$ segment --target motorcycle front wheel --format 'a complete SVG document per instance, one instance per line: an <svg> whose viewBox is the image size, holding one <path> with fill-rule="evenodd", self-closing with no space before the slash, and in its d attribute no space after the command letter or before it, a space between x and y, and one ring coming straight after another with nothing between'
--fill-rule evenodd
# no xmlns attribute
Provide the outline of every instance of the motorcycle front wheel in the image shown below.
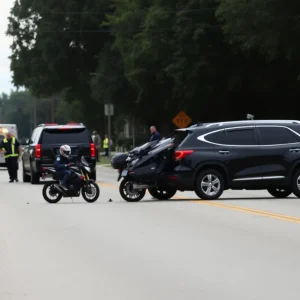
<svg viewBox="0 0 300 300"><path fill-rule="evenodd" d="M137 202L143 199L146 193L146 191L145 189L135 190L133 188L133 182L127 179L123 179L119 187L119 191L122 198L128 202Z"/></svg>
<svg viewBox="0 0 300 300"><path fill-rule="evenodd" d="M98 185L94 182L91 182L88 187L84 188L83 187L81 191L82 195L82 196L86 202L91 203L97 201L100 195L100 189Z"/></svg>
<svg viewBox="0 0 300 300"><path fill-rule="evenodd" d="M152 197L159 200L168 200L172 198L176 193L177 191L174 189L165 189L155 188L152 188L148 189L149 192Z"/></svg>
<svg viewBox="0 0 300 300"><path fill-rule="evenodd" d="M43 193L43 198L49 203L53 204L57 203L61 200L62 196L62 194L58 191L56 189L54 183L46 183L43 188L42 195Z"/></svg>

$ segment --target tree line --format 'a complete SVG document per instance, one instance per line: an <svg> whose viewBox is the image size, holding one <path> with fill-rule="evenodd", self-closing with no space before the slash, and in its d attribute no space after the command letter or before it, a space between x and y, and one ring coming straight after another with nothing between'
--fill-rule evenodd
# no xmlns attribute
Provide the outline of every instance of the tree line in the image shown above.
<svg viewBox="0 0 300 300"><path fill-rule="evenodd" d="M19 136L23 138L30 137L34 128L40 124L45 123L50 123L54 121L60 123L65 124L72 121L74 117L80 119L84 117L80 114L80 110L74 112L75 103L70 106L62 99L58 97L44 98L38 98L32 95L31 91L12 91L9 95L4 93L0 97L0 124L17 124ZM69 110L65 108L69 106Z"/></svg>
<svg viewBox="0 0 300 300"><path fill-rule="evenodd" d="M244 119L247 113L255 114L255 118L288 118L299 119L300 108L296 104L300 95L299 82L299 42L297 38L300 28L300 1L292 0L283 2L279 0L193 0L189 1L151 0L65 0L29 1L16 1L11 11L7 34L13 38L11 64L14 85L26 87L32 95L41 99L58 95L66 112L73 106L90 127L97 128L104 123L104 103L113 103L118 121L126 116L138 118L147 125L155 124L163 131L168 131L172 126L171 120L179 111L184 110L194 122L239 119Z"/></svg>

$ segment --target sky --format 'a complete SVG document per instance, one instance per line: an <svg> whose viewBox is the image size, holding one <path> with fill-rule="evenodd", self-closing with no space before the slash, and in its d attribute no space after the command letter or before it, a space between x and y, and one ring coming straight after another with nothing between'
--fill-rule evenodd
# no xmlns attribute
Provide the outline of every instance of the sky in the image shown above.
<svg viewBox="0 0 300 300"><path fill-rule="evenodd" d="M0 95L3 92L9 94L14 87L12 83L11 84L12 79L12 75L10 69L10 63L9 56L11 55L11 51L10 47L11 43L11 38L7 37L5 33L7 29L10 10L13 6L15 0L0 0Z"/></svg>

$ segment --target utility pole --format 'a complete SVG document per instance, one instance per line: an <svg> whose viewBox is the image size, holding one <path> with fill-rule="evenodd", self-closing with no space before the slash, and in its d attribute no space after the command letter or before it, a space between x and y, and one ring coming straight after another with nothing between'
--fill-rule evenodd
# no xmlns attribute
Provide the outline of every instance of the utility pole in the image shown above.
<svg viewBox="0 0 300 300"><path fill-rule="evenodd" d="M54 98L52 95L51 100L51 117L52 121L50 122L54 123Z"/></svg>
<svg viewBox="0 0 300 300"><path fill-rule="evenodd" d="M33 124L35 129L37 125L37 117L36 119L37 115L37 107L36 98L34 98L34 102L33 115Z"/></svg>
<svg viewBox="0 0 300 300"><path fill-rule="evenodd" d="M115 115L114 114L114 106L111 104L105 104L105 116L109 117L108 118L108 145L109 159L111 156L111 142L110 144L111 138L111 116Z"/></svg>
<svg viewBox="0 0 300 300"><path fill-rule="evenodd" d="M133 148L135 148L135 119L133 116L132 121L132 136Z"/></svg>
<svg viewBox="0 0 300 300"><path fill-rule="evenodd" d="M0 117L1 123L5 123L4 120L4 102L1 102L0 105Z"/></svg>
<svg viewBox="0 0 300 300"><path fill-rule="evenodd" d="M108 158L112 157L111 156L111 106L109 103L109 106L108 111L109 109L108 118Z"/></svg>

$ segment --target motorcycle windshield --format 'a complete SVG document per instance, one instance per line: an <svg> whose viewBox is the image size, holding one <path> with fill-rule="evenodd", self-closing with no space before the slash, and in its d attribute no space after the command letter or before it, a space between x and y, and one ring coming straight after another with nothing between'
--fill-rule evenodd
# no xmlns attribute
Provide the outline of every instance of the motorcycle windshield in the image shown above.
<svg viewBox="0 0 300 300"><path fill-rule="evenodd" d="M152 141L154 142L148 142L138 147L137 147L130 151L130 153L139 153L143 151L143 150L152 149L157 143L157 141Z"/></svg>
<svg viewBox="0 0 300 300"><path fill-rule="evenodd" d="M89 165L85 158L82 156L81 159L82 164L88 167L89 167Z"/></svg>
<svg viewBox="0 0 300 300"><path fill-rule="evenodd" d="M151 155L156 154L165 150L173 146L174 146L174 138L168 138L163 140L162 140L148 153Z"/></svg>
<svg viewBox="0 0 300 300"><path fill-rule="evenodd" d="M136 149L141 150L148 149L146 148L150 146L150 142L148 142L144 144L143 145L136 148Z"/></svg>
<svg viewBox="0 0 300 300"><path fill-rule="evenodd" d="M168 138L160 140L157 144L152 145L152 150L162 147L167 144L168 144L173 141L173 138Z"/></svg>

